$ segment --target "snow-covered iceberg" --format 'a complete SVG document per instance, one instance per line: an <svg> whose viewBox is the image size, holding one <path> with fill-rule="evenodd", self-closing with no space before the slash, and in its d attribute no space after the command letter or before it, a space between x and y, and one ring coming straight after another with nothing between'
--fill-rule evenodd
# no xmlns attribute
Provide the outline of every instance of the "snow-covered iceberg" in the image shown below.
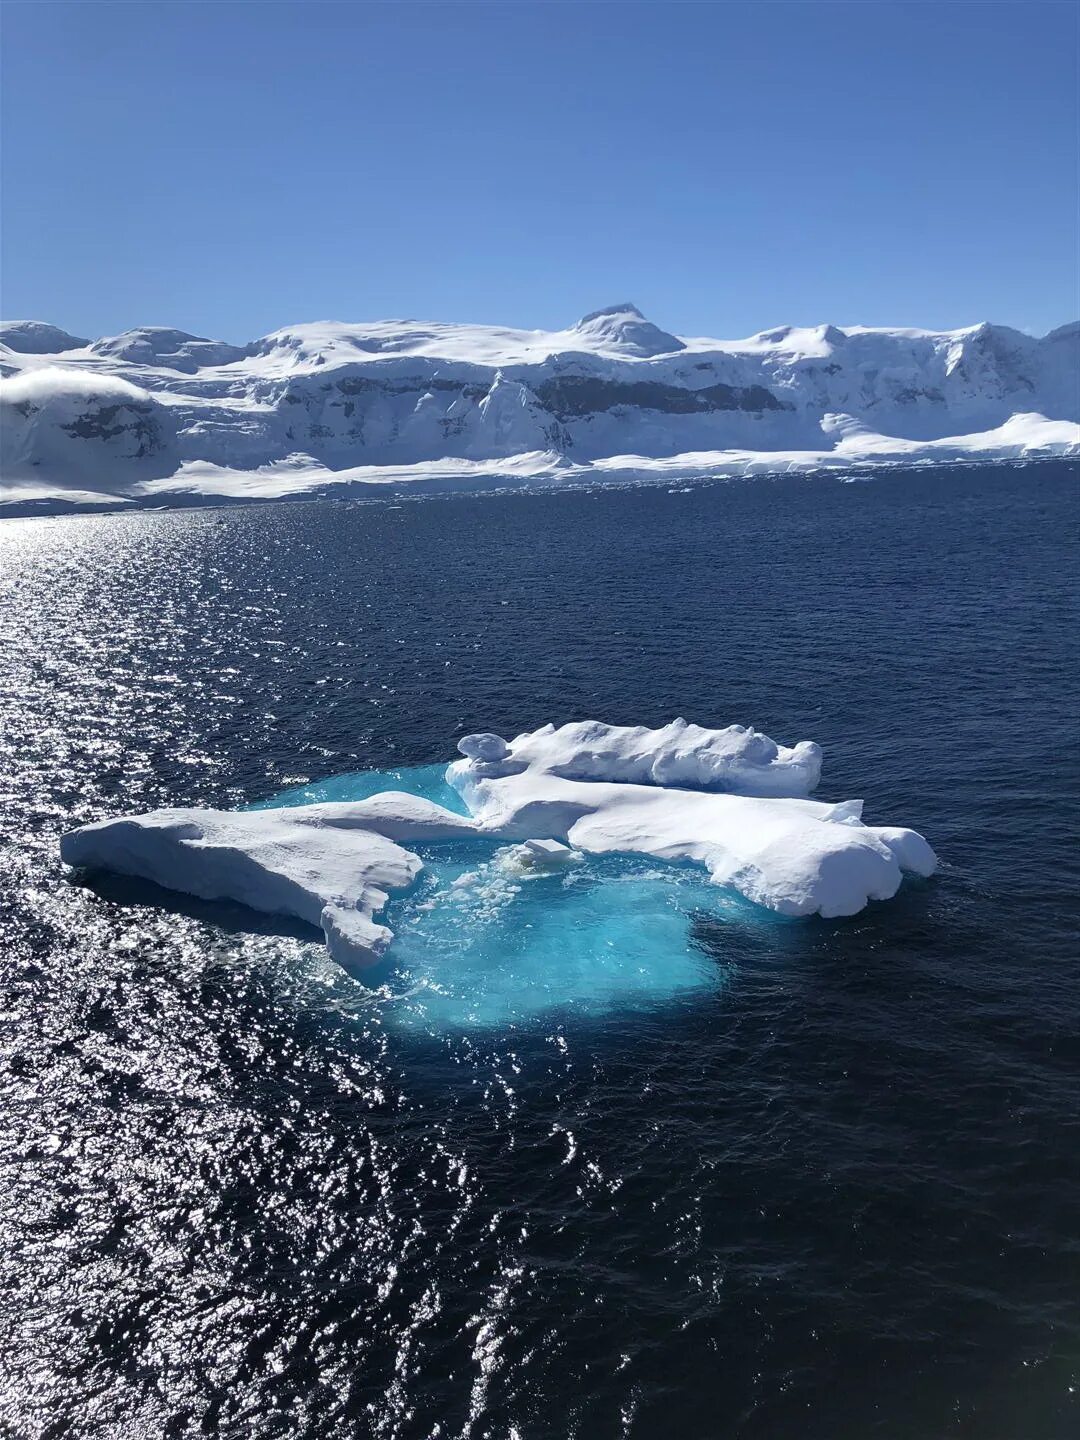
<svg viewBox="0 0 1080 1440"><path fill-rule="evenodd" d="M788 916L857 914L869 901L894 896L906 871L929 876L937 865L931 846L913 830L864 825L861 800L831 804L802 799L817 783L821 764L820 748L808 741L789 749L740 726L711 732L678 720L660 730L612 727L595 722L544 728L508 743L491 734L466 737L458 744L464 758L449 767L447 775L484 831L506 838L551 837L590 853L640 853L664 860L704 864L716 884L732 886L751 901Z"/></svg>
<svg viewBox="0 0 1080 1440"><path fill-rule="evenodd" d="M460 783L467 774L495 778L527 768L572 780L645 784L680 789L726 791L747 796L805 796L818 786L823 755L817 743L804 741L791 748L780 745L754 729L736 725L712 731L679 718L658 729L612 726L594 721L570 723L557 729L551 725L517 737L511 744L492 734L469 735L459 742L459 752L474 763L467 769L456 763L450 770L451 783Z"/></svg>
<svg viewBox="0 0 1080 1440"><path fill-rule="evenodd" d="M352 968L375 962L392 939L380 916L391 893L409 889L423 868L419 855L404 847L449 841L520 842L517 861L546 868L566 863L561 847L593 854L634 854L704 866L713 882L783 915L842 917L896 893L904 872L931 875L937 862L929 844L913 830L863 824L861 800L822 804L805 798L818 781L822 753L809 741L787 748L743 726L710 731L679 719L658 730L585 722L523 734L509 742L489 732L464 737L446 776L471 813L462 816L427 799L390 790L362 800L246 811L164 810L84 826L63 837L61 855L67 865L134 876L204 899L230 899L264 912L293 916L323 929L330 954Z"/></svg>
<svg viewBox="0 0 1080 1440"><path fill-rule="evenodd" d="M832 326L782 327L739 340L676 337L626 303L592 313L568 328L551 332L402 321L298 324L240 346L161 327L145 327L90 342L38 321L0 324L0 405L5 436L0 503L16 509L81 504L139 505L379 492L378 487L486 489L499 484L565 486L723 473L727 475L1080 453L1080 325L1066 325L1041 338L987 323L949 331ZM114 415L118 382L134 388Z"/></svg>
<svg viewBox="0 0 1080 1440"><path fill-rule="evenodd" d="M404 793L386 792L369 799L349 803L244 811L168 809L86 825L62 837L61 858L72 867L116 872L207 900L232 900L264 913L294 917L323 930L330 955L347 965L372 963L384 952L392 933L373 918L384 909L390 892L407 889L419 875L423 862L400 842L449 840L476 833L474 822L426 800Z"/></svg>

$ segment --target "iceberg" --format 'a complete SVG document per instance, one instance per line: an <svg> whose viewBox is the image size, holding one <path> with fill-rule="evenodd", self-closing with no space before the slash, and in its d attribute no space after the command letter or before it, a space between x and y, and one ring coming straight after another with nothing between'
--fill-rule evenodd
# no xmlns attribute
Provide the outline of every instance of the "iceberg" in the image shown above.
<svg viewBox="0 0 1080 1440"><path fill-rule="evenodd" d="M731 886L749 900L785 915L836 917L856 914L871 900L891 898L899 888L904 870L928 877L936 867L934 852L922 836L908 829L865 825L860 800L829 804L805 799L820 777L821 751L812 741L786 748L753 730L737 726L711 732L678 719L660 730L614 727L592 722L540 729L509 742L501 759L476 758L477 740L491 754L498 736L468 736L458 744L464 758L449 767L447 775L483 831L514 840L544 835L594 854L633 853L703 865L716 885Z"/></svg>
<svg viewBox="0 0 1080 1440"><path fill-rule="evenodd" d="M804 796L818 786L823 758L818 744L804 741L789 749L757 731L738 725L712 731L678 718L663 728L619 727L592 721L572 723L556 729L551 725L517 737L511 745L495 734L466 735L457 745L461 754L474 763L468 773L493 778L518 772L525 767L569 779L657 785L682 789L712 789L753 796ZM452 784L466 773L458 764L448 773Z"/></svg>
<svg viewBox="0 0 1080 1440"><path fill-rule="evenodd" d="M68 833L60 842L63 862L84 870L107 870L207 900L231 900L268 914L293 917L323 930L329 954L348 968L376 963L391 940L391 932L374 918L385 908L390 892L406 890L422 871L421 859L398 842L448 840L475 833L475 823L420 797L388 791L366 800L236 812L207 809L161 809L144 815L97 822Z"/></svg>
<svg viewBox="0 0 1080 1440"><path fill-rule="evenodd" d="M579 864L583 855L636 856L702 867L711 881L781 915L840 917L895 895L905 872L928 877L937 865L931 845L913 829L864 824L861 801L821 802L806 798L820 778L821 750L806 740L788 748L742 725L712 731L679 719L662 728L620 727L589 721L525 732L510 742L490 732L464 736L445 776L469 812L462 815L423 796L388 790L353 801L279 805L254 810L166 809L88 824L62 837L61 858L73 868L113 871L207 900L232 900L266 913L291 916L322 929L330 955L352 970L376 964L393 937L381 918L391 895L414 887L425 863L409 846L455 842L512 846L500 852L503 868L523 876L559 874Z"/></svg>

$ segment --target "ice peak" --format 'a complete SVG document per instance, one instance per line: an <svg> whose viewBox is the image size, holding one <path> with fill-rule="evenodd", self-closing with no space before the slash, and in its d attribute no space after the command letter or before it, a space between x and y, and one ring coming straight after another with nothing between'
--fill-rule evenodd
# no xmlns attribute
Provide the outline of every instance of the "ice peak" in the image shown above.
<svg viewBox="0 0 1080 1440"><path fill-rule="evenodd" d="M641 320L645 320L643 313L634 305L629 302L621 302L586 314L578 323L579 327L593 322L611 317L628 316Z"/></svg>
<svg viewBox="0 0 1080 1440"><path fill-rule="evenodd" d="M674 353L685 348L682 341L648 321L634 305L627 301L586 314L572 329L572 333L588 341L591 347L611 350L641 358Z"/></svg>
<svg viewBox="0 0 1080 1440"><path fill-rule="evenodd" d="M159 366L190 373L203 366L215 366L233 363L248 356L248 349L165 326L144 326L94 341L91 348L94 354L112 360L141 365Z"/></svg>

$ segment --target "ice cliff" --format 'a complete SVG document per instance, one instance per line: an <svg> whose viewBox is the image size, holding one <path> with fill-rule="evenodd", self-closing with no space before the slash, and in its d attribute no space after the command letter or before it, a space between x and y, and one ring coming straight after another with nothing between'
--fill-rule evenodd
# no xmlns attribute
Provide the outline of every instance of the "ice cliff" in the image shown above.
<svg viewBox="0 0 1080 1440"><path fill-rule="evenodd" d="M4 498L10 505L170 503L188 497L263 498L364 484L558 483L692 474L1080 452L1080 326L1072 323L1039 338L989 323L946 332L831 326L772 329L738 342L675 337L626 304L597 311L559 332L399 321L299 324L239 346L154 326L88 342L40 321L0 325ZM126 409L114 409L125 385Z"/></svg>

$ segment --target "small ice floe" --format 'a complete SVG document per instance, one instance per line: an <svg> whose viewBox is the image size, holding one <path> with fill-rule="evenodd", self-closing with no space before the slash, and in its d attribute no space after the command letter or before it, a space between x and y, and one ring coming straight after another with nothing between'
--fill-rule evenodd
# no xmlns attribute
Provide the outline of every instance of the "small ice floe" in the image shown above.
<svg viewBox="0 0 1080 1440"><path fill-rule="evenodd" d="M503 869L527 878L561 872L581 863L583 858L579 852L560 842L548 839L530 839L499 852L498 861Z"/></svg>
<svg viewBox="0 0 1080 1440"><path fill-rule="evenodd" d="M421 859L400 842L456 840L477 834L475 822L418 796L386 791L366 800L251 811L168 809L86 825L62 837L61 858L72 867L130 875L202 899L236 901L264 913L294 917L322 929L331 955L347 967L361 967L377 963L393 935L376 917L385 909L390 893L410 888L424 868Z"/></svg>

